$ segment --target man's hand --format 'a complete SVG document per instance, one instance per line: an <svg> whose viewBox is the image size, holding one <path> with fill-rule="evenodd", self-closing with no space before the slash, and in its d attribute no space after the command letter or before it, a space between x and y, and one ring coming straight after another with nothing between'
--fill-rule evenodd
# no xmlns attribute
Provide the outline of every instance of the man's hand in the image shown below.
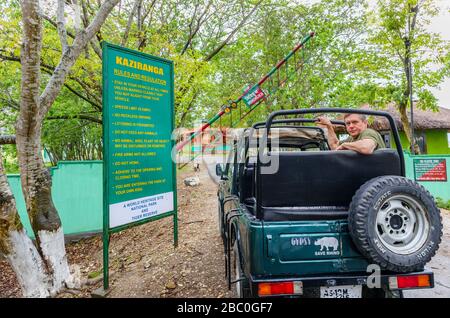
<svg viewBox="0 0 450 318"><path fill-rule="evenodd" d="M328 142L332 150L336 150L338 146L338 139L334 130L333 124L331 122L328 118L324 116L321 116L316 119L316 123L319 127L323 128L327 128L328 132Z"/></svg>
<svg viewBox="0 0 450 318"><path fill-rule="evenodd" d="M320 127L324 128L328 128L333 127L331 122L327 117L321 116L316 119L316 124Z"/></svg>

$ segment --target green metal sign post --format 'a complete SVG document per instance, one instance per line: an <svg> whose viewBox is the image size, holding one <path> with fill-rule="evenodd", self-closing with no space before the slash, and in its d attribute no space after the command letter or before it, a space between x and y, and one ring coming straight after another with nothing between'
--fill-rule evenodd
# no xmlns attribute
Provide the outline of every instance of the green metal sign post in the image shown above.
<svg viewBox="0 0 450 318"><path fill-rule="evenodd" d="M174 231L174 246L178 245L176 183L176 168L171 156L174 143L171 137L174 126L174 82L173 62L103 42L103 163L104 213L103 236L104 290L109 289L109 242L111 234L134 226L173 215Z"/></svg>

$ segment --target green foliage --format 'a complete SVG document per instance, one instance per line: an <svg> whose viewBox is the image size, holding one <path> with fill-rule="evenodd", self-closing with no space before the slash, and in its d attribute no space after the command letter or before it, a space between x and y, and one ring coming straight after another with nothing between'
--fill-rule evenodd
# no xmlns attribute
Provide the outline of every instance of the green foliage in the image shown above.
<svg viewBox="0 0 450 318"><path fill-rule="evenodd" d="M93 279L100 276L102 274L102 270L98 270L98 271L91 272L88 274L88 278L91 279Z"/></svg>
<svg viewBox="0 0 450 318"><path fill-rule="evenodd" d="M5 172L9 174L14 173L19 173L19 168L17 156L16 147L13 145L4 145L0 147L0 151L2 151L3 162L5 170Z"/></svg>
<svg viewBox="0 0 450 318"><path fill-rule="evenodd" d="M437 199L436 197L436 202L439 208L450 210L450 200L446 201L445 202L442 198L438 197Z"/></svg>
<svg viewBox="0 0 450 318"><path fill-rule="evenodd" d="M357 107L366 102L382 107L393 101L399 103L405 100L404 45L401 35L408 17L408 4L415 5L417 0L380 0L378 11L369 6L369 2L361 0L327 0L307 2L282 0L244 0L142 1L142 5L134 10L136 0L123 0L110 14L93 44L87 48L77 61L66 80L64 87L51 109L44 123L42 134L43 145L54 160L101 159L101 125L97 122L101 117L101 59L92 47L98 45L97 40L103 40L173 60L175 67L175 116L177 126L192 127L196 121L211 118L227 100L237 98L245 87L258 81L310 31L316 31L316 36L304 51L306 62L300 72L283 86L267 104L261 106L245 119L239 126L247 126L266 117L269 112L280 109L319 107ZM439 85L450 70L449 45L437 35L427 32L425 28L430 19L437 14L436 0L422 1L412 41L412 54L414 66L414 89L423 109L436 107L436 100L429 89ZM0 58L0 117L1 133L13 133L20 95L20 63L13 59L20 56L21 30L21 15L18 0L0 0L0 54L6 58ZM56 27L44 19L44 34L42 54L42 90L61 57L61 47ZM98 1L86 0L87 18L90 22L99 5ZM66 10L68 32L75 33L72 11ZM252 10L257 3L257 9L229 39L230 34ZM44 14L55 21L55 11L45 6ZM222 125L230 125L230 115L223 117ZM130 16L132 17L129 33L125 36ZM94 120L80 119L80 115L90 117Z"/></svg>
<svg viewBox="0 0 450 318"><path fill-rule="evenodd" d="M419 101L418 106L423 109L437 109L437 101L430 91L430 87L437 87L445 77L450 75L449 50L450 46L448 41L443 41L440 35L429 32L427 28L432 18L438 14L437 1L433 0L420 1L416 0L378 0L378 9L369 14L370 27L369 32L369 42L370 46L368 52L372 66L371 83L375 85L378 92L368 102L380 105L385 105L390 102L394 102L398 105L409 105L408 98L408 90L405 70L407 58L406 39L411 42L411 57L413 68L413 90L415 98ZM416 18L414 18L415 12L410 9L418 6Z"/></svg>

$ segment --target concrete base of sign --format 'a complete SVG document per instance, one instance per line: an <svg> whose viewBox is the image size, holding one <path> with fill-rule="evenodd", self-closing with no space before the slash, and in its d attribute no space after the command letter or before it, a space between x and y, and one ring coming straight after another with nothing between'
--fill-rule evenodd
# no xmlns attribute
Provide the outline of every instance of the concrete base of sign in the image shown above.
<svg viewBox="0 0 450 318"><path fill-rule="evenodd" d="M92 298L106 298L109 293L110 293L111 289L110 287L108 290L104 290L103 287L100 287L92 292L91 295Z"/></svg>

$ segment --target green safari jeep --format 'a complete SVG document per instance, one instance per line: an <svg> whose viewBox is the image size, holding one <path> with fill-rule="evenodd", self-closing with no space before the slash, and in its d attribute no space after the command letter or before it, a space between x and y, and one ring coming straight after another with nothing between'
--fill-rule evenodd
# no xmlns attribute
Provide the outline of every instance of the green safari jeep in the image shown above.
<svg viewBox="0 0 450 318"><path fill-rule="evenodd" d="M442 218L433 198L427 190L417 183L406 178L403 154L396 126L392 117L387 112L346 109L321 108L272 112L266 122L257 123L243 132L230 151L226 164L216 164L216 173L220 178L218 196L220 234L224 244L226 276L230 290L234 284L237 297L313 297L330 298L402 297L402 289L434 288L434 274L424 266L436 254L442 235ZM396 147L377 150L372 155L363 155L350 150L330 151L326 130L314 125L315 120L306 117L323 113L358 113L375 118L372 126L382 123L391 128L385 135L393 139ZM333 120L336 130L345 132L343 121Z"/></svg>

